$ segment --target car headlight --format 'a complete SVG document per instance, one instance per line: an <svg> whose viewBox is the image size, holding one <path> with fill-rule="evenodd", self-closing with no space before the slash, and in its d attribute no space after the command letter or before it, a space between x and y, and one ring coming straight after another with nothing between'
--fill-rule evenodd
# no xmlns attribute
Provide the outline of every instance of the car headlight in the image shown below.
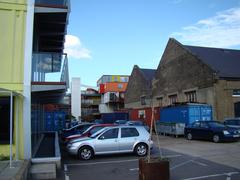
<svg viewBox="0 0 240 180"><path fill-rule="evenodd" d="M224 130L223 133L225 135L229 135L230 133L226 130Z"/></svg>

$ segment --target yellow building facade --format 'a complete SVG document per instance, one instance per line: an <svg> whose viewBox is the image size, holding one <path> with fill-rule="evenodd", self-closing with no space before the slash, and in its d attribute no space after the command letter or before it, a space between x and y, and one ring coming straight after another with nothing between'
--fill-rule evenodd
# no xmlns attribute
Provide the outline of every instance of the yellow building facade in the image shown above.
<svg viewBox="0 0 240 180"><path fill-rule="evenodd" d="M0 0L0 32L1 36L0 39L0 50L1 54L0 63L0 99L9 99L11 92L13 95L13 99L12 103L13 107L12 119L13 125L13 158L18 159L24 159L24 145L23 106L24 98L23 94L24 84L24 60L25 38L26 19L27 9L27 4L26 0ZM2 137L0 137L0 155L6 156L10 156L10 145L7 134L11 131L6 128L10 128L10 120L6 119L6 117L0 116L0 124L1 128L0 133ZM5 104L0 104L0 109L3 105ZM2 113L6 113L6 111L0 111Z"/></svg>

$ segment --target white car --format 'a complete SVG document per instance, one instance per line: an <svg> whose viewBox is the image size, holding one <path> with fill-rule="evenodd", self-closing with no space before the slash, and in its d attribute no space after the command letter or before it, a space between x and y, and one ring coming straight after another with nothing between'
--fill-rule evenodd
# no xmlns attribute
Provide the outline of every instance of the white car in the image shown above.
<svg viewBox="0 0 240 180"><path fill-rule="evenodd" d="M139 156L144 156L147 154L149 147L152 148L153 143L150 137L149 133L144 127L140 126L116 126L114 127L107 127L97 132L91 136L86 138L78 139L72 141L67 145L67 149L70 154L76 155L80 158L86 160L91 159L94 155L107 154L123 153L132 152L136 153Z"/></svg>

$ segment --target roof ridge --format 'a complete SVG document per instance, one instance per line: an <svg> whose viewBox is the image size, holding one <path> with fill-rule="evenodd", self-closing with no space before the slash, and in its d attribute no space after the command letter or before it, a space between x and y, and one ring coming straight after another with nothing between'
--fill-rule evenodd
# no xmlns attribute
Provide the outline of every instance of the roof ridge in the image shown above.
<svg viewBox="0 0 240 180"><path fill-rule="evenodd" d="M203 48L213 49L226 50L236 51L240 51L240 49L236 49L224 48L213 47L201 46L187 45L182 45L185 46L190 47Z"/></svg>

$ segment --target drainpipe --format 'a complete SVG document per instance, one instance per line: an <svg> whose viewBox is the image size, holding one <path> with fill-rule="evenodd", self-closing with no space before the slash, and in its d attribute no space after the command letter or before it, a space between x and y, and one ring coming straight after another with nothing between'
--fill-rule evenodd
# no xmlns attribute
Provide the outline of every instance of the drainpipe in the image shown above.
<svg viewBox="0 0 240 180"><path fill-rule="evenodd" d="M25 32L25 39L24 60L24 83L23 94L24 98L23 107L23 119L24 139L24 159L30 159L31 157L31 84L32 54L33 35L33 31L34 11L34 0L28 0L27 3L26 25Z"/></svg>
<svg viewBox="0 0 240 180"><path fill-rule="evenodd" d="M14 167L12 165L13 152L12 154L13 139L13 135L12 137L13 131L13 94L11 90L10 95L10 168Z"/></svg>

